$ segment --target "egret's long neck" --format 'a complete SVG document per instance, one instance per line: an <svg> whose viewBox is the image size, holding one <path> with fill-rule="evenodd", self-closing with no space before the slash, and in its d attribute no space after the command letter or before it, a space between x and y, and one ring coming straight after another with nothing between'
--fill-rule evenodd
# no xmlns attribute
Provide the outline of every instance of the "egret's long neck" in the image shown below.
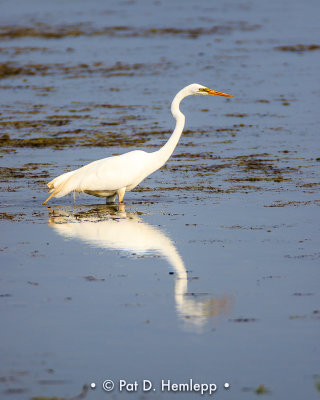
<svg viewBox="0 0 320 400"><path fill-rule="evenodd" d="M176 121L176 125L174 130L171 136L165 145L152 154L155 156L156 163L154 164L155 170L161 167L169 158L172 154L181 136L185 123L185 115L181 112L179 106L180 102L187 96L191 94L184 89L178 92L171 104L171 110L172 114Z"/></svg>

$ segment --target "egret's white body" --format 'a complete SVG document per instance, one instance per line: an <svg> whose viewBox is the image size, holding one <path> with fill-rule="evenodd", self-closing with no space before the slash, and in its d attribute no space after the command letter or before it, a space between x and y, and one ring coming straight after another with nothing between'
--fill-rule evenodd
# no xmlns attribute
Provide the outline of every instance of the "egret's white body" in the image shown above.
<svg viewBox="0 0 320 400"><path fill-rule="evenodd" d="M84 166L76 170L65 173L52 180L48 184L50 195L44 202L43 205L52 197L60 198L71 192L83 192L95 196L107 198L107 202L113 202L118 195L119 203L122 202L125 192L133 189L144 179L153 172L162 167L172 154L179 140L183 130L185 122L185 117L179 108L180 103L185 97L196 94L207 95L216 95L229 97L233 96L213 90L198 84L191 84L177 93L171 105L171 111L173 116L176 120L176 126L171 136L165 145L158 150L150 153L139 150L131 151L127 153L98 160Z"/></svg>

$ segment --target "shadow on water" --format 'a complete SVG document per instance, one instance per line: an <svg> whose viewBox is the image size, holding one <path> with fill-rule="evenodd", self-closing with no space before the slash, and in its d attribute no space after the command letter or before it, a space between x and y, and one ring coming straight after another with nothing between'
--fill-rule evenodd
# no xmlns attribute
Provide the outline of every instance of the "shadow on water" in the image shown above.
<svg viewBox="0 0 320 400"><path fill-rule="evenodd" d="M219 297L206 293L194 293L188 292L188 272L185 267L184 262L170 238L160 229L145 222L136 213L126 212L124 205L95 205L94 207L74 206L57 206L50 208L49 225L60 235L64 237L81 240L87 244L95 247L122 251L129 255L133 254L139 256L148 255L164 257L174 269L175 275L174 295L177 314L186 323L186 328L197 331L203 327L209 319L229 312L233 304L233 297L225 295Z"/></svg>

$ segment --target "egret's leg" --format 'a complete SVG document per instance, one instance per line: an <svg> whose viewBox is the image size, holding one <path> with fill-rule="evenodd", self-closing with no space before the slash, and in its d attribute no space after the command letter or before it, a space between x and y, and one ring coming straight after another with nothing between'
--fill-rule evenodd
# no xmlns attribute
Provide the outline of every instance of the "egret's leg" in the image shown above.
<svg viewBox="0 0 320 400"><path fill-rule="evenodd" d="M119 204L123 202L124 195L126 190L126 188L122 188L120 189L119 189L117 193L118 195Z"/></svg>
<svg viewBox="0 0 320 400"><path fill-rule="evenodd" d="M116 195L118 194L114 193L116 194L106 197L106 204L111 204L115 203Z"/></svg>

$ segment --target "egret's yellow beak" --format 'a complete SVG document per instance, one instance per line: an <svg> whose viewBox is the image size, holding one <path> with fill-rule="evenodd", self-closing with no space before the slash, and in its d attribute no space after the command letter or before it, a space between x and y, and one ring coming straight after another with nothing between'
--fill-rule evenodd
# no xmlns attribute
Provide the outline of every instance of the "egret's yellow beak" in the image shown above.
<svg viewBox="0 0 320 400"><path fill-rule="evenodd" d="M214 90L209 89L207 92L209 95L215 95L227 97L233 97L233 95L228 94Z"/></svg>

